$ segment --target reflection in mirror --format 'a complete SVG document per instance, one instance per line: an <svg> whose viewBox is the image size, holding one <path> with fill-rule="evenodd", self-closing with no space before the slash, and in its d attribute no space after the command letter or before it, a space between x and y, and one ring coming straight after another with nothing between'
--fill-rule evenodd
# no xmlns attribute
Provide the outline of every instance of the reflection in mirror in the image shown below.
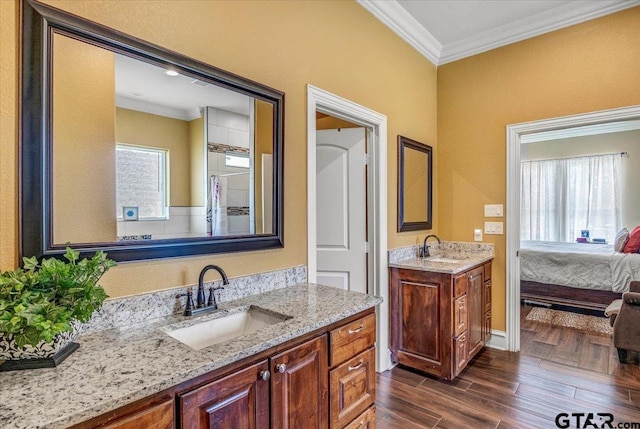
<svg viewBox="0 0 640 429"><path fill-rule="evenodd" d="M407 231L430 229L432 225L432 147L398 135L398 232Z"/></svg>
<svg viewBox="0 0 640 429"><path fill-rule="evenodd" d="M116 262L279 248L284 245L283 156L284 94L277 90L35 1L22 1L21 86L20 244L21 256L63 256L67 243L80 250L83 257L104 249Z"/></svg>
<svg viewBox="0 0 640 429"><path fill-rule="evenodd" d="M269 103L137 60L62 34L53 33L53 151L53 244L149 240L205 236L238 236L272 233L271 201L272 197L273 108Z"/></svg>

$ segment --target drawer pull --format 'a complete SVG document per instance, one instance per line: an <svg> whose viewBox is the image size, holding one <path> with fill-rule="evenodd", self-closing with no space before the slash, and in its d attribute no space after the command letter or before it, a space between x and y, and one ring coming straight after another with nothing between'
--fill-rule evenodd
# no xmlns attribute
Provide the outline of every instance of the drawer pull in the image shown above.
<svg viewBox="0 0 640 429"><path fill-rule="evenodd" d="M361 368L364 362L363 360L359 360L361 361L356 365L352 367L353 366L349 366L348 369L349 372L357 369Z"/></svg>
<svg viewBox="0 0 640 429"><path fill-rule="evenodd" d="M286 370L286 365L284 364L277 364L275 367L276 370L280 373L284 373Z"/></svg>
<svg viewBox="0 0 640 429"><path fill-rule="evenodd" d="M262 371L260 371L260 378L265 381L270 379L270 371L266 370Z"/></svg>
<svg viewBox="0 0 640 429"><path fill-rule="evenodd" d="M469 281L471 281L478 277L480 275L472 275L469 277Z"/></svg>
<svg viewBox="0 0 640 429"><path fill-rule="evenodd" d="M361 331L364 327L363 325L359 325L361 326L356 329L352 330L348 330L348 333L349 335L357 333Z"/></svg>

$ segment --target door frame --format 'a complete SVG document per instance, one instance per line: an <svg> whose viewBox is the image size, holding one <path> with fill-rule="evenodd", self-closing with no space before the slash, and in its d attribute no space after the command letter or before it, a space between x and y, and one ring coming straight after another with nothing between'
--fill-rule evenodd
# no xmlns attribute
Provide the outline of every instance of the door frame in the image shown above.
<svg viewBox="0 0 640 429"><path fill-rule="evenodd" d="M377 306L377 325L376 370L380 372L392 367L389 346L388 272L387 245L387 117L368 108L307 83L307 237L308 253L307 258L308 281L312 283L316 281L317 267L316 249L317 245L316 212L316 111L363 126L367 129L370 139L368 143L369 151L368 205L367 210L369 229L369 256L370 272L368 289L372 294L383 298L383 303Z"/></svg>
<svg viewBox="0 0 640 429"><path fill-rule="evenodd" d="M507 244L506 264L506 349L510 351L520 351L520 266L518 258L518 251L520 247L520 175L521 147L523 137L531 134L584 126L594 125L611 122L640 119L640 105L632 106L535 121L508 125L506 130L507 188L506 217L507 227L506 246Z"/></svg>

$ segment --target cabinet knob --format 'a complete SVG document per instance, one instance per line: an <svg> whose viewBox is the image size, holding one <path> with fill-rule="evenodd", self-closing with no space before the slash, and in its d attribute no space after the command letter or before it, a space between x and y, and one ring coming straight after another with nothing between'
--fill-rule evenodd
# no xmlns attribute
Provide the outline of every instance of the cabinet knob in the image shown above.
<svg viewBox="0 0 640 429"><path fill-rule="evenodd" d="M286 365L284 364L277 364L275 367L276 371L278 371L280 373L284 373L286 370Z"/></svg>
<svg viewBox="0 0 640 429"><path fill-rule="evenodd" d="M266 370L262 371L260 371L260 378L265 381L270 379L270 371Z"/></svg>

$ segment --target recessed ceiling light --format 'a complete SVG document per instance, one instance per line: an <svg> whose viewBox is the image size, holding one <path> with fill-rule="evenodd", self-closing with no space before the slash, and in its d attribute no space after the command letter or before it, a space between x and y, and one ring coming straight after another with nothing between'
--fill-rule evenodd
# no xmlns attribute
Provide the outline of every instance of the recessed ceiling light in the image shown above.
<svg viewBox="0 0 640 429"><path fill-rule="evenodd" d="M178 76L180 74L176 71L172 70L166 70L165 73L166 75L174 77L174 76Z"/></svg>

